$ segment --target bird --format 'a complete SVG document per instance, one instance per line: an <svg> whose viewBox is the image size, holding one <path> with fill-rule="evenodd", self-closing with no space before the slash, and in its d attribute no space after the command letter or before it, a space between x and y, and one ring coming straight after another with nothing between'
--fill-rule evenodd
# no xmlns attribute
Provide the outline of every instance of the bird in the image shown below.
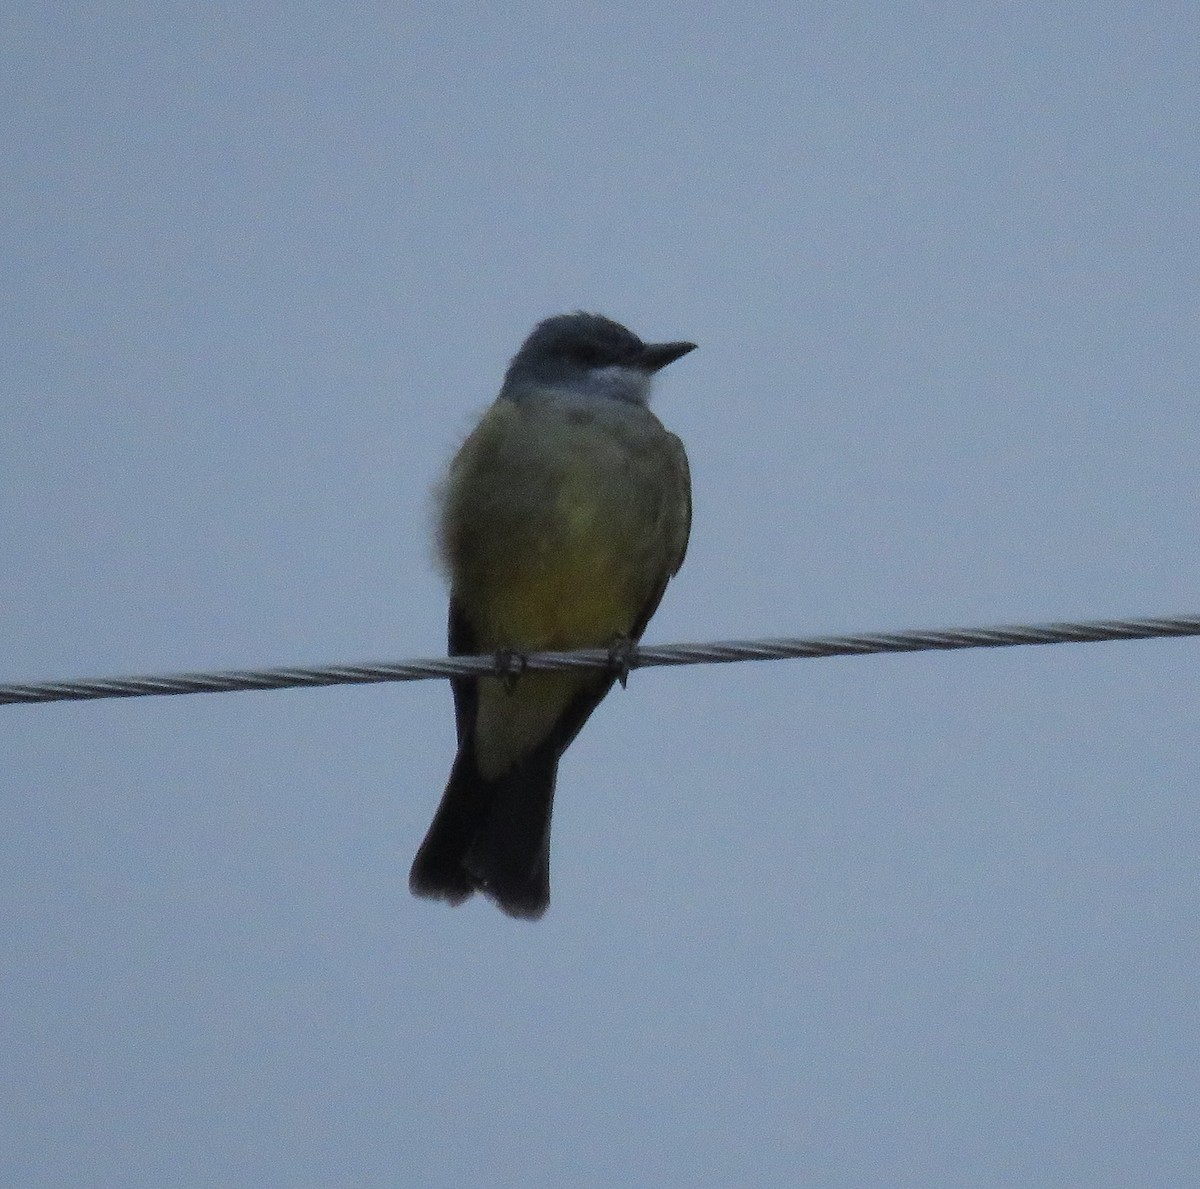
<svg viewBox="0 0 1200 1189"><path fill-rule="evenodd" d="M667 430L648 406L654 375L696 348L686 341L649 343L606 316L581 311L549 317L535 326L509 364L498 396L458 451L436 493L438 556L449 582L448 649L451 655L492 654L511 657L534 651L602 647L618 650L638 641L685 557L691 525L691 482L687 455L679 438ZM409 886L414 895L459 904L479 891L512 918L539 919L550 902L550 825L559 759L616 680L615 669L452 678L457 750L445 791L411 868Z"/></svg>

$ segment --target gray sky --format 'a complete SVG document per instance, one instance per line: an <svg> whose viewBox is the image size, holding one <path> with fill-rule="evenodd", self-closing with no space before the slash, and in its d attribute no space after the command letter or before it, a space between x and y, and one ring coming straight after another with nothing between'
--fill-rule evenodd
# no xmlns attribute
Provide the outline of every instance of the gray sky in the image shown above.
<svg viewBox="0 0 1200 1189"><path fill-rule="evenodd" d="M424 656L443 650L445 599L430 549L430 489L535 320L580 306L702 348L663 374L655 407L692 456L696 513L690 555L646 637L663 641L1197 611L1198 11L1193 3L849 4L35 4L14 0L0 19L4 109L0 680ZM409 898L406 871L442 790L454 745L445 683L2 708L0 1183L16 1186L1050 1186L1182 1186L1200 1167L1196 640L649 671L604 704L561 765L550 914L532 927L477 901L455 911Z"/></svg>

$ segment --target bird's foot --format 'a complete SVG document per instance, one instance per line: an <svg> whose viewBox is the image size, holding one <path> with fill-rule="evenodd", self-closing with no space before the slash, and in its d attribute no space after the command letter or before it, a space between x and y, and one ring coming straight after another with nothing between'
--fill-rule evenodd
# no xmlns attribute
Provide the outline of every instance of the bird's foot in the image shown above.
<svg viewBox="0 0 1200 1189"><path fill-rule="evenodd" d="M511 694L521 676L526 670L526 659L524 655L506 647L497 651L495 655L496 672L502 683L506 693Z"/></svg>
<svg viewBox="0 0 1200 1189"><path fill-rule="evenodd" d="M635 657L636 644L633 640L623 635L615 638L609 648L609 668L614 671L622 689L626 688L629 674L632 668Z"/></svg>

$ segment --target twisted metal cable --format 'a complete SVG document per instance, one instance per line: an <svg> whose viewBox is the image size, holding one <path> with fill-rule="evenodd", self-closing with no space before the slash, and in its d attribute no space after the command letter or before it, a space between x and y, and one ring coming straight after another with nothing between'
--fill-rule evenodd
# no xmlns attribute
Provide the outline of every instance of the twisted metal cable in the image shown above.
<svg viewBox="0 0 1200 1189"><path fill-rule="evenodd" d="M1200 615L1180 617L1092 621L959 629L922 630L819 637L650 646L472 657L457 657L403 662L219 672L0 685L0 704L7 704L390 682L477 675L513 679L523 672L605 668L621 674L644 667L901 652L1006 647L1020 645L1111 641L1200 635Z"/></svg>

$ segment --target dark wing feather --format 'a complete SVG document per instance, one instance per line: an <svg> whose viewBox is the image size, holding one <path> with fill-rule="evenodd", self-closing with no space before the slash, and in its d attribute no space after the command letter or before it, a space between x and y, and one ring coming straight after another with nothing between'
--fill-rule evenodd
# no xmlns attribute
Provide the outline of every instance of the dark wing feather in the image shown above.
<svg viewBox="0 0 1200 1189"><path fill-rule="evenodd" d="M478 700L476 678L451 678L451 686L454 703L457 741L460 746L474 724ZM448 655L453 656L468 656L477 654L478 646L468 621L458 602L452 597L450 601L448 621Z"/></svg>

